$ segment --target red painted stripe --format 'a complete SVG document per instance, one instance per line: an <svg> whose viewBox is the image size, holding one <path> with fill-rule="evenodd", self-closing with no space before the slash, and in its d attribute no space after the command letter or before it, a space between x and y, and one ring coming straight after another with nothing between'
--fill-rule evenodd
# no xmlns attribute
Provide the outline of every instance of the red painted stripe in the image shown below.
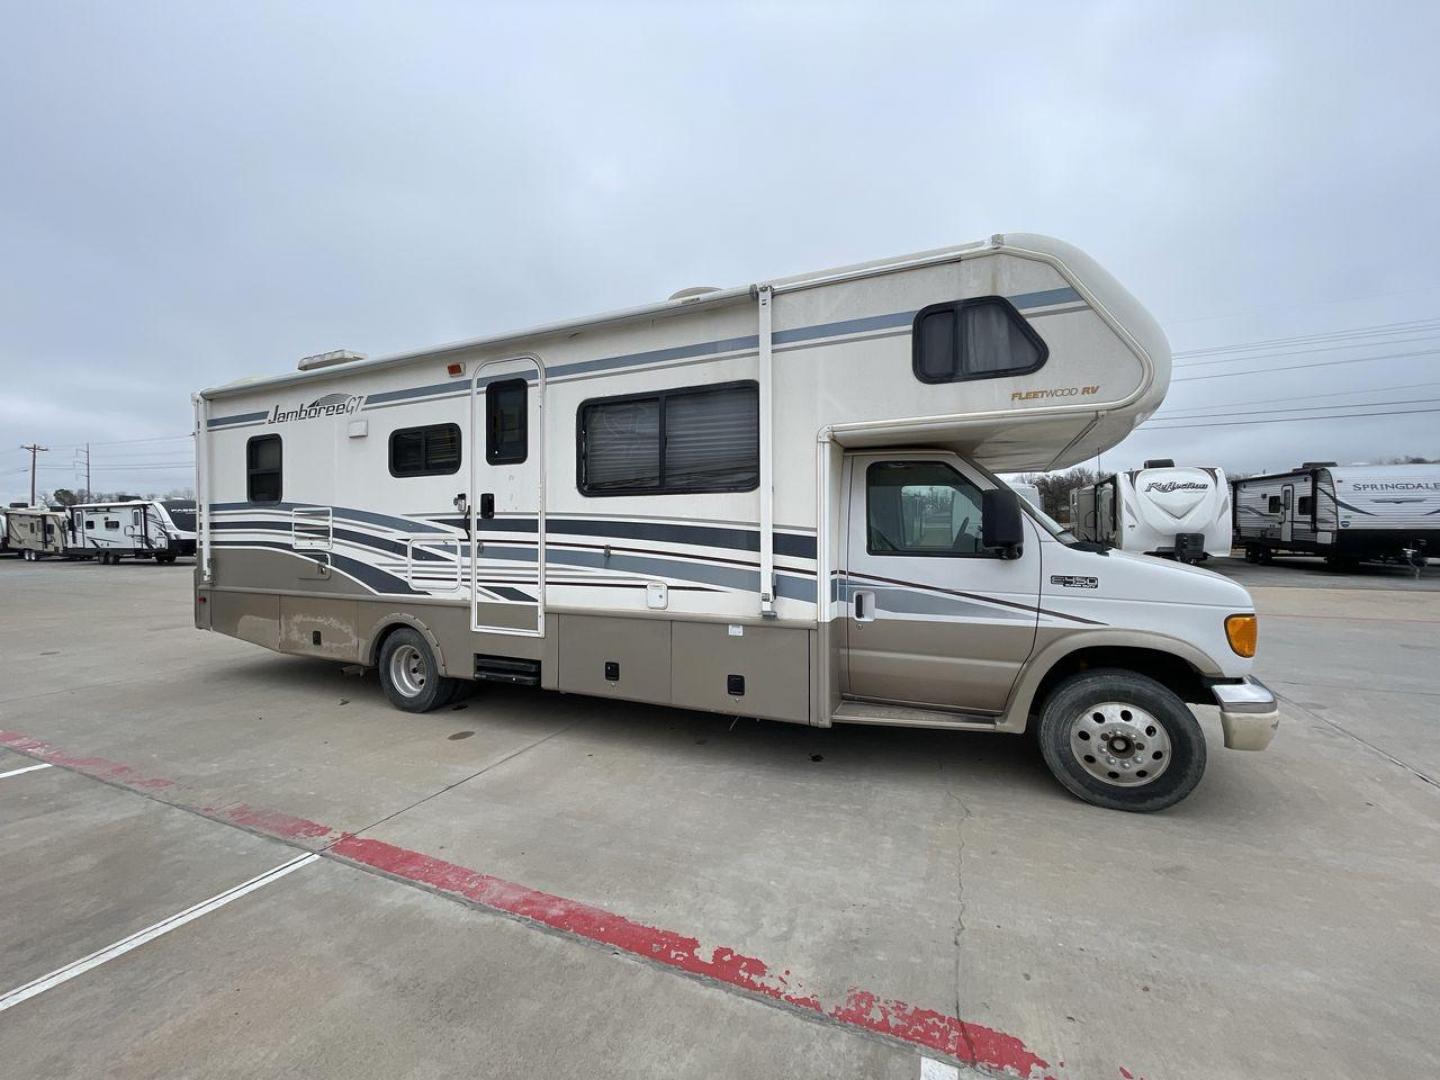
<svg viewBox="0 0 1440 1080"><path fill-rule="evenodd" d="M850 1026L881 1034L979 1067L1029 1077L1044 1073L1050 1065L1016 1037L955 1016L881 996L857 985L850 988L842 1001L828 1001L808 991L791 972L723 946L704 951L698 938L646 925L594 906L544 892L375 839L346 834L320 823L242 804L220 807L192 805L181 801L176 804L206 816L286 841L334 838L323 850L326 854L575 936L607 946ZM190 786L143 775L126 766L98 758L73 756L58 748L16 732L0 731L1 745L99 779L149 793L162 790L174 798Z"/></svg>

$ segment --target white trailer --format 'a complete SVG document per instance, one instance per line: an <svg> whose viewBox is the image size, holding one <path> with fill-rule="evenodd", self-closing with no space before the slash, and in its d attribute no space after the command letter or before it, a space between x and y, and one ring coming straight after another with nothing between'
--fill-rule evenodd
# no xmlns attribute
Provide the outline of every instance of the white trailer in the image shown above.
<svg viewBox="0 0 1440 1080"><path fill-rule="evenodd" d="M1230 555L1232 540L1231 489L1222 469L1206 466L1177 466L1169 459L1148 460L1143 468L1115 473L1089 487L1071 492L1072 519L1078 526L1075 533L1083 539L1127 551L1166 557L1189 563Z"/></svg>
<svg viewBox="0 0 1440 1080"><path fill-rule="evenodd" d="M188 532L181 528L166 505L156 500L126 500L114 502L76 504L69 509L65 532L65 553L73 557L92 558L106 564L116 564L123 558L153 558L158 563L173 563L180 554L194 554L195 542L193 527Z"/></svg>
<svg viewBox="0 0 1440 1080"><path fill-rule="evenodd" d="M1021 498L1037 509L1043 510L1042 500L1040 490L1037 486L1031 483L1020 481L1007 482L1009 487Z"/></svg>
<svg viewBox="0 0 1440 1080"><path fill-rule="evenodd" d="M44 506L12 506L4 512L6 550L18 552L26 561L34 561L46 556L55 556L64 554L64 514Z"/></svg>
<svg viewBox="0 0 1440 1080"><path fill-rule="evenodd" d="M1440 554L1440 464L1354 465L1340 466L1333 462L1311 462L1289 472L1234 480L1234 532L1237 543L1244 547L1247 561L1266 563L1276 554L1321 554L1332 567L1343 568L1365 560L1400 563L1420 568L1427 558Z"/></svg>
<svg viewBox="0 0 1440 1080"><path fill-rule="evenodd" d="M339 352L302 360L299 371L208 389L195 395L199 524L195 624L284 652L373 666L397 707L422 712L447 702L464 680L490 680L807 724L860 723L1019 733L1035 722L1054 775L1074 794L1103 806L1151 810L1174 804L1199 782L1206 744L1186 701L1220 705L1226 746L1263 749L1278 722L1274 697L1249 676L1256 617L1245 589L1215 574L1088 549L1022 504L990 471L1065 468L1115 444L1164 399L1170 352L1161 328L1113 278L1079 250L1043 236L1005 234L980 243L722 290L686 291L660 304L374 360Z"/></svg>

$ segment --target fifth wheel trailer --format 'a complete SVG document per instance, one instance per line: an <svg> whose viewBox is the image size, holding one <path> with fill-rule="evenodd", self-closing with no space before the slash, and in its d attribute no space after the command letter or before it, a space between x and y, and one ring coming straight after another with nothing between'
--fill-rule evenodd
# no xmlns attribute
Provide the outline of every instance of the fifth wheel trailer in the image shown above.
<svg viewBox="0 0 1440 1080"><path fill-rule="evenodd" d="M1067 790L1098 805L1148 811L1177 803L1200 781L1207 745L1186 702L1219 706L1226 746L1263 750L1279 721L1274 697L1250 675L1257 622L1248 592L1217 574L1086 546L1023 505L991 472L1062 469L1113 446L1161 404L1169 380L1170 349L1157 323L1105 270L1076 248L1046 237L1011 233L982 242L721 290L689 291L648 306L372 360L341 352L303 359L300 369L196 393L198 537L195 624L282 652L374 666L392 703L415 712L441 707L464 680L488 680L821 726L856 723L1015 733L1037 723L1046 762Z"/></svg>
<svg viewBox="0 0 1440 1080"><path fill-rule="evenodd" d="M1366 560L1397 562L1418 567L1440 552L1440 464L1354 465L1340 466L1333 462L1308 463L1288 472L1234 480L1234 535L1250 562L1268 562L1274 554L1322 554L1331 566L1342 567Z"/></svg>
<svg viewBox="0 0 1440 1080"><path fill-rule="evenodd" d="M1231 491L1222 469L1205 466L1176 466L1172 460L1146 461L1143 468L1114 473L1089 487L1071 492L1072 528L1082 539L1133 552L1163 556L1189 562L1230 555L1232 536Z"/></svg>

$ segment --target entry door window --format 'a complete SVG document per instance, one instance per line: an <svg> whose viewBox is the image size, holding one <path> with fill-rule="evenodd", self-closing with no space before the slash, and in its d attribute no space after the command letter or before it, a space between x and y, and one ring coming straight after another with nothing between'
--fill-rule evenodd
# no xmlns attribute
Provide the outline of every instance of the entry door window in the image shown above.
<svg viewBox="0 0 1440 1080"><path fill-rule="evenodd" d="M982 491L943 462L933 461L874 462L867 470L867 552L872 555L929 556L973 556L990 554L982 545Z"/></svg>

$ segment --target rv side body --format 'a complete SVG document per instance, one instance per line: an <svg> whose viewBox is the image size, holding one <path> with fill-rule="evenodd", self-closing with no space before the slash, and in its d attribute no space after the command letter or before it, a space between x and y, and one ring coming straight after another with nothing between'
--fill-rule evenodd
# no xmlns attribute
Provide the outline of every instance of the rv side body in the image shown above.
<svg viewBox="0 0 1440 1080"><path fill-rule="evenodd" d="M1227 641L1226 618L1254 609L1243 589L1213 575L1163 580L1148 563L1077 549L1033 515L1018 519L1020 543L989 547L995 495L1013 497L991 471L1061 469L1114 444L1161 403L1170 360L1162 332L1132 298L1082 253L1045 237L1009 236L975 245L718 292L531 332L232 385L196 395L199 528L195 624L289 653L376 666L406 631L420 636L445 677L488 680L824 726L839 721L1021 732L1049 684L1101 656L1146 655L1187 700L1221 703L1236 746L1264 745L1274 727L1273 704ZM1185 611L1144 597L1182 587Z"/></svg>
<svg viewBox="0 0 1440 1080"><path fill-rule="evenodd" d="M1356 466L1326 464L1233 481L1234 537L1251 561L1265 560L1277 553L1318 554L1337 564L1366 560L1415 562L1440 553L1440 464Z"/></svg>
<svg viewBox="0 0 1440 1080"><path fill-rule="evenodd" d="M65 553L73 557L95 558L108 563L118 562L122 558L153 558L162 563L173 562L181 554L195 554L195 540L193 527L188 533L179 527L165 504L155 500L128 500L119 502L76 504L68 509L65 528Z"/></svg>
<svg viewBox="0 0 1440 1080"><path fill-rule="evenodd" d="M10 507L5 512L6 550L18 552L26 561L33 561L43 557L61 555L64 551L64 514L42 506Z"/></svg>

